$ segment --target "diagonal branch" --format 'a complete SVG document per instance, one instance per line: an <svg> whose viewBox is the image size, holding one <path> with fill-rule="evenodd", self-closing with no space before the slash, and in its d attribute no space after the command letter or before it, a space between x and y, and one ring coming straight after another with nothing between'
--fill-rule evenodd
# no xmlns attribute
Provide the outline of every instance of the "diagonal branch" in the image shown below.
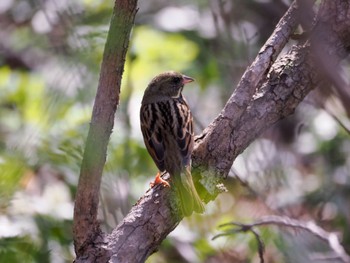
<svg viewBox="0 0 350 263"><path fill-rule="evenodd" d="M284 16L280 20L271 36L260 50L257 56L251 65L244 73L237 87L222 111L210 125L203 132L196 141L197 143L194 154L193 163L194 167L200 166L204 159L211 160L204 169L214 168L222 177L226 177L230 168L231 168L234 156L227 157L227 153L231 152L230 145L224 137L228 138L234 127L233 127L245 112L251 101L252 97L259 88L259 84L264 82L267 78L267 74L277 57L285 46L288 41L290 36L295 30L299 22L299 13L297 1L294 1ZM221 139L213 141L213 137Z"/></svg>

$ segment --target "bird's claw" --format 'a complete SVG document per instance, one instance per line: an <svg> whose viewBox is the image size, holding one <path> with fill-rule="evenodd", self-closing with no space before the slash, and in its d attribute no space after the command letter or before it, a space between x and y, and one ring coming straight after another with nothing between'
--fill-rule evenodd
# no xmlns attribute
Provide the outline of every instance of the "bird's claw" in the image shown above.
<svg viewBox="0 0 350 263"><path fill-rule="evenodd" d="M157 185L160 184L161 184L165 187L170 187L170 184L165 180L161 178L160 173L159 171L156 176L154 181L150 183L151 188L152 188Z"/></svg>

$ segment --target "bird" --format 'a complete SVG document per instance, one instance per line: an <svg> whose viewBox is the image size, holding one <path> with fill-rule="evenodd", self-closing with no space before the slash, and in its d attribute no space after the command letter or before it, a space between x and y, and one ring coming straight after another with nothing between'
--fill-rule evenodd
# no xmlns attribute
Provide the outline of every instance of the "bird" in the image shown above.
<svg viewBox="0 0 350 263"><path fill-rule="evenodd" d="M204 206L197 192L192 179L191 170L191 159L194 143L193 118L189 107L182 93L185 84L195 81L194 79L180 73L172 71L168 71L155 76L150 82L145 90L140 109L140 117L141 129L145 145L154 162L159 170L153 183L151 183L151 187L160 184L166 187L174 187L180 200L182 213L185 216L190 216L193 211L200 213L204 213ZM170 184L160 176L166 172L170 174Z"/></svg>

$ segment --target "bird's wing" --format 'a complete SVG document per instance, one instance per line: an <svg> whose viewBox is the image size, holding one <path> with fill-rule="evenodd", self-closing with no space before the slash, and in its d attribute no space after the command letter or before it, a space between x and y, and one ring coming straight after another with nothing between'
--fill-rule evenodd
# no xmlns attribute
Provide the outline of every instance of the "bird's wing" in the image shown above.
<svg viewBox="0 0 350 263"><path fill-rule="evenodd" d="M179 117L181 120L178 121L179 127L173 132L176 132L175 136L182 158L182 164L187 167L191 162L191 155L193 150L194 142L193 138L194 134L193 127L193 118L189 108L185 100L179 100L177 104Z"/></svg>
<svg viewBox="0 0 350 263"><path fill-rule="evenodd" d="M141 109L140 119L141 121L141 129L146 147L149 153L160 171L165 171L164 156L165 158L165 150L163 137L158 126L160 124L156 120L157 116L153 114L155 111L151 109L151 105L150 104L146 105L143 105Z"/></svg>

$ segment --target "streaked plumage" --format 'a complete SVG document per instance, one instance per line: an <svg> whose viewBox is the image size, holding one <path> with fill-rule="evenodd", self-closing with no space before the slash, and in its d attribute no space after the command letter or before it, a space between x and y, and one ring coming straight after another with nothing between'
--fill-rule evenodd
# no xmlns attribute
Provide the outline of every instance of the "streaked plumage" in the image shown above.
<svg viewBox="0 0 350 263"><path fill-rule="evenodd" d="M140 112L141 127L146 147L158 168L160 172L167 171L171 176L171 180L174 184L181 201L183 214L187 216L191 215L193 210L200 213L204 211L204 207L193 184L191 173L191 156L194 144L193 137L193 123L191 113L186 101L181 93L185 84L193 81L193 79L175 72L165 72L155 77L150 83L145 91ZM155 183L162 183L167 186L169 184L165 181L156 177Z"/></svg>

